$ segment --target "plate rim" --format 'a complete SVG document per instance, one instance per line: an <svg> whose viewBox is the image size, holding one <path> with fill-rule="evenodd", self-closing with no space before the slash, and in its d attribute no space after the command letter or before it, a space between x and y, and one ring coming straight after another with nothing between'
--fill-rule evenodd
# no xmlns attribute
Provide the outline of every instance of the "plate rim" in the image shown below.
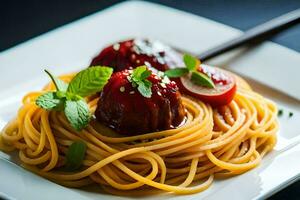
<svg viewBox="0 0 300 200"><path fill-rule="evenodd" d="M19 44L0 52L0 55L7 52L14 51L14 49L17 49L35 40L45 36L45 35L50 34L55 31L62 29L75 23L77 23L82 20L85 20L92 16L96 15L100 13L107 12L114 8L129 4L135 3L144 4L146 7L148 3L149 4L175 11L180 12L183 14L193 15L194 17L198 17L200 16L190 13L174 8L173 8L155 3L145 1L137 0L130 0L132 1L127 1L115 4L114 5L100 11L93 13L82 18L68 23L64 25L58 27L47 32L25 41ZM270 192L262 196L258 196L257 198L263 198L268 197L272 195L278 191L286 187L292 183L300 178L300 171L297 177L291 178L293 180L286 181L285 183L283 182L276 188ZM267 42L272 44L280 46L282 49L282 46L286 50L297 54L300 55L300 53L294 50L276 43L269 41ZM206 19L210 21L224 26L224 24L219 23L209 19ZM238 29L225 25L227 27L237 31L239 31ZM7 91L5 90L6 91L1 91L1 93Z"/></svg>

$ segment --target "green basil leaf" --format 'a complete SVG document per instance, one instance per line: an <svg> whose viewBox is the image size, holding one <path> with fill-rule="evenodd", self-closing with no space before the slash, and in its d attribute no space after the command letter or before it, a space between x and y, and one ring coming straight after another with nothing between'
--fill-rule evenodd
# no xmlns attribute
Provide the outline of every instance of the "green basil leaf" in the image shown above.
<svg viewBox="0 0 300 200"><path fill-rule="evenodd" d="M170 78L175 78L180 77L185 75L190 71L186 68L177 68L173 69L170 69L164 72L165 75Z"/></svg>
<svg viewBox="0 0 300 200"><path fill-rule="evenodd" d="M44 70L49 76L53 82L57 90L57 91L61 91L65 92L67 89L68 88L68 84L61 80L56 77L53 76L49 71L45 70Z"/></svg>
<svg viewBox="0 0 300 200"><path fill-rule="evenodd" d="M138 84L138 88L137 88L141 95L147 98L151 98L152 94L152 90L151 89L152 83L149 81L145 81L143 82L139 82Z"/></svg>
<svg viewBox="0 0 300 200"><path fill-rule="evenodd" d="M214 88L215 86L213 82L210 78L211 77L209 77L203 73L197 71L193 71L195 72L192 72L191 79L192 82L197 85L204 86L210 88Z"/></svg>
<svg viewBox="0 0 300 200"><path fill-rule="evenodd" d="M67 100L65 103L65 110L64 108L65 115L70 123L70 124L75 130L79 131L86 127L88 124L90 120L91 116L87 103L83 100L73 101Z"/></svg>
<svg viewBox="0 0 300 200"><path fill-rule="evenodd" d="M84 97L91 95L98 92L102 90L105 85L108 81L111 75L112 75L113 69L109 67L101 66L93 66L95 67L90 67L78 73L72 80L69 84L67 91L67 92L71 93Z"/></svg>
<svg viewBox="0 0 300 200"><path fill-rule="evenodd" d="M64 99L57 96L56 92L48 92L44 94L39 96L35 101L36 105L44 109L49 110L55 110L59 111L63 110L64 104Z"/></svg>
<svg viewBox="0 0 300 200"><path fill-rule="evenodd" d="M193 71L196 70L197 66L198 61L199 62L197 58L193 56L188 54L184 54L183 58L184 64L185 62L186 67L189 71Z"/></svg>
<svg viewBox="0 0 300 200"><path fill-rule="evenodd" d="M66 161L65 168L70 171L73 171L81 167L83 161L86 153L87 146L85 142L81 141L74 141L70 146L68 149L66 156Z"/></svg>

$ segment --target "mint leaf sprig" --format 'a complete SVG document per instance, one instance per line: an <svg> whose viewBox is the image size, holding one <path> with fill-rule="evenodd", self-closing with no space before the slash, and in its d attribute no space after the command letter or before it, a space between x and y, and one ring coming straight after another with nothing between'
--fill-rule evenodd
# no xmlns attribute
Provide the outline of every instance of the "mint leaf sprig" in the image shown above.
<svg viewBox="0 0 300 200"><path fill-rule="evenodd" d="M58 78L53 76L48 70L44 70L49 76L54 84L57 90L57 91L61 91L63 92L67 91L68 85L68 84Z"/></svg>
<svg viewBox="0 0 300 200"><path fill-rule="evenodd" d="M108 67L102 66L95 66L81 71L73 78L69 84L55 77L49 72L46 69L45 71L50 77L54 84L57 91L51 91L39 96L36 100L36 105L42 108L47 110L64 111L66 117L70 124L75 130L80 131L87 126L91 118L91 114L87 104L84 97L100 92L108 81L111 75L112 75L113 69Z"/></svg>
<svg viewBox="0 0 300 200"><path fill-rule="evenodd" d="M151 71L145 66L142 66L135 68L131 74L128 78L128 79L132 84L133 87L137 87L137 88L141 95L147 98L151 98L152 94L152 89L151 91L152 84L147 78L151 75Z"/></svg>
<svg viewBox="0 0 300 200"><path fill-rule="evenodd" d="M197 85L204 86L210 88L215 88L215 86L211 78L209 77L205 74L201 72L197 71L198 66L201 64L199 60L193 56L188 54L184 54L183 59L185 66L185 68L176 68L165 71L165 75L169 77L170 78L176 78L184 76L190 74L190 78L193 83Z"/></svg>
<svg viewBox="0 0 300 200"><path fill-rule="evenodd" d="M66 154L65 170L72 171L76 170L81 167L84 160L87 148L87 146L85 142L80 140L79 141L75 141L70 145Z"/></svg>

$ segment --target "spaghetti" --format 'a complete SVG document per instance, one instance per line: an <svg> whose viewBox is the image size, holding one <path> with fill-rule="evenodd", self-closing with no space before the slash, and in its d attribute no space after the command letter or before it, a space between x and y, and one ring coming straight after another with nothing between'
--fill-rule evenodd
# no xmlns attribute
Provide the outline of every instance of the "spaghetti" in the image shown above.
<svg viewBox="0 0 300 200"><path fill-rule="evenodd" d="M188 96L181 97L187 112L187 118L184 125L174 129L134 136L122 137L100 124L93 121L79 133L70 126L63 113L44 110L35 105L35 99L44 92L55 89L51 83L42 91L30 93L23 98L23 105L19 110L17 117L8 123L0 136L0 148L5 151L17 150L21 161L24 167L50 180L69 187L80 187L95 183L100 185L105 191L119 195L149 194L164 191L180 194L190 194L200 192L208 188L215 178L223 178L243 173L259 165L263 156L273 148L276 143L276 133L278 129L277 114L277 109L274 103L251 90L247 83L238 78L238 89L233 101L225 106L213 108L209 105ZM75 172L65 172L59 169L63 165L68 147L76 140L83 140L87 145L87 150L82 169ZM98 99L90 96L87 100L91 112L95 111ZM67 82L71 80L74 75L60 77Z"/></svg>

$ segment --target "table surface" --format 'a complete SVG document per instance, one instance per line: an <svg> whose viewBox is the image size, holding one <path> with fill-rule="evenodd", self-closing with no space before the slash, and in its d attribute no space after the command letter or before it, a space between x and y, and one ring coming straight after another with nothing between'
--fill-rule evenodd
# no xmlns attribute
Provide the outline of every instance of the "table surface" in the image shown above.
<svg viewBox="0 0 300 200"><path fill-rule="evenodd" d="M25 1L7 0L0 5L0 23L1 27L0 36L0 52L53 29L108 7L122 1L122 0L99 1L99 0L69 0L63 1L57 0L47 1L29 0ZM300 0L262 0L258 1L254 0L190 0L149 0L151 1L172 7L214 20L242 30L246 30L259 24L290 11L300 8ZM275 42L299 52L300 52L300 24L279 34L271 40ZM269 198L270 200L285 199L299 199L300 193L300 180Z"/></svg>

